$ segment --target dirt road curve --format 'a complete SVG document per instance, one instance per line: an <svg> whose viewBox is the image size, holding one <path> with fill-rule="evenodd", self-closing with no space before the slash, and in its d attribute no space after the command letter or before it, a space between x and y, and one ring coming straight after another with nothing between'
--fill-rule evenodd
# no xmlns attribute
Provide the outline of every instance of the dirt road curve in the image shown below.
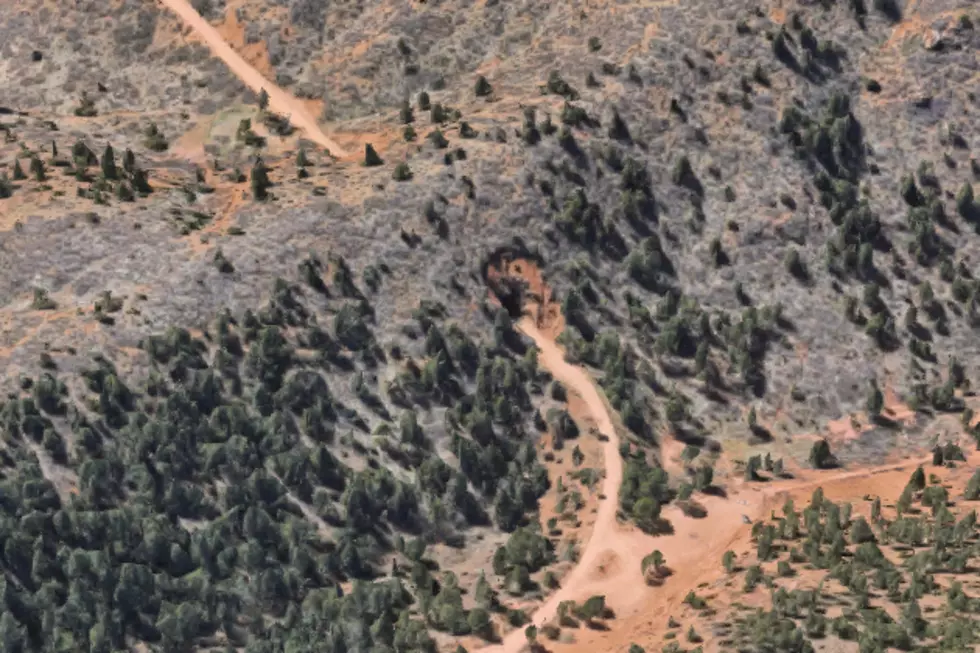
<svg viewBox="0 0 980 653"><path fill-rule="evenodd" d="M174 12L203 39L213 54L223 60L236 76L257 93L264 89L269 97L269 106L273 111L289 117L292 124L305 132L308 139L329 150L333 156L344 157L347 153L321 130L315 119L298 100L287 93L265 78L247 62L227 43L215 29L200 16L187 0L159 0L162 4Z"/></svg>
<svg viewBox="0 0 980 653"><path fill-rule="evenodd" d="M675 506L668 506L664 514L674 525L673 535L654 538L617 522L618 496L623 477L623 462L619 452L619 440L606 407L589 375L584 369L566 362L562 351L553 341L540 332L531 318L525 316L517 326L539 349L538 362L568 388L582 397L601 434L607 438L603 448L605 473L601 500L593 530L576 566L562 581L561 588L536 610L530 620L539 627L555 618L558 605L564 600L579 600L593 594L605 594L610 603L627 608L624 613L636 613L665 620L668 613L679 606L684 594L701 581L714 562L737 541L749 536L750 527L741 522L741 513L753 520L760 518L788 493L830 483L904 469L926 462L929 458L833 474L820 474L813 478L746 491L733 490L729 500L708 496L700 499L710 516L702 521L688 518ZM655 548L660 549L676 572L662 588L647 588L640 575L640 560ZM479 653L519 653L527 646L523 628L508 633L499 644L481 648ZM738 509L730 501L737 497Z"/></svg>

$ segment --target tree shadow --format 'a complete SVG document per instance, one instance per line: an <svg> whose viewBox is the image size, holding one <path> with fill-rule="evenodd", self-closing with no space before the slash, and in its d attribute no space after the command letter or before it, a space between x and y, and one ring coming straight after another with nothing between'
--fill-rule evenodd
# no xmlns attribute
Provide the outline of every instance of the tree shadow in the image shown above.
<svg viewBox="0 0 980 653"><path fill-rule="evenodd" d="M750 431L754 437L764 442L772 442L774 438L772 432L764 426L757 424L750 426Z"/></svg>
<svg viewBox="0 0 980 653"><path fill-rule="evenodd" d="M650 524L645 528L641 526L641 530L650 535L655 536L673 535L675 530L670 520L661 517L656 519L652 524Z"/></svg>
<svg viewBox="0 0 980 653"><path fill-rule="evenodd" d="M872 417L871 421L876 425L891 430L896 430L900 428L900 424L894 420L880 413L879 415Z"/></svg>
<svg viewBox="0 0 980 653"><path fill-rule="evenodd" d="M728 498L728 494L724 487L715 485L711 485L701 490L702 493L709 496L713 496L721 498Z"/></svg>

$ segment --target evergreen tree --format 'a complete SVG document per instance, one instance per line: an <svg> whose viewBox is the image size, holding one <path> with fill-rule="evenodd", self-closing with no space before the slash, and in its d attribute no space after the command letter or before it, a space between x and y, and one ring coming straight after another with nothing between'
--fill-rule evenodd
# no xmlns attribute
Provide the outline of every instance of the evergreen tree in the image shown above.
<svg viewBox="0 0 980 653"><path fill-rule="evenodd" d="M873 380L871 383L871 387L867 399L866 404L868 415L871 419L875 419L879 417L884 405L884 400L883 395L878 387L877 382Z"/></svg>
<svg viewBox="0 0 980 653"><path fill-rule="evenodd" d="M374 148L372 144L368 143L365 146L365 150L364 165L368 167L374 167L382 165L383 161Z"/></svg>
<svg viewBox="0 0 980 653"><path fill-rule="evenodd" d="M135 157L134 153L128 148L124 151L123 160L123 168L126 173L131 174L136 170L136 166Z"/></svg>
<svg viewBox="0 0 980 653"><path fill-rule="evenodd" d="M13 187L6 172L0 172L0 199L11 198L13 191Z"/></svg>
<svg viewBox="0 0 980 653"><path fill-rule="evenodd" d="M260 156L256 161L251 170L250 177L250 182L252 193L254 198L261 201L268 198L268 189L272 184L268 175L268 171Z"/></svg>
<svg viewBox="0 0 980 653"><path fill-rule="evenodd" d="M723 566L727 573L731 573L735 570L736 562L736 557L733 551L729 550L723 554L722 561Z"/></svg>
<svg viewBox="0 0 980 653"><path fill-rule="evenodd" d="M399 114L400 121L404 124L407 125L415 121L414 113L410 103L406 100L402 102Z"/></svg>
<svg viewBox="0 0 980 653"><path fill-rule="evenodd" d="M47 179L44 162L37 156L32 156L30 163L30 170L36 181L43 182Z"/></svg>
<svg viewBox="0 0 980 653"><path fill-rule="evenodd" d="M481 74L477 79L475 86L475 93L477 97L486 97L492 94L493 88L487 79Z"/></svg>
<svg viewBox="0 0 980 653"><path fill-rule="evenodd" d="M137 192L144 195L152 192L152 188L149 183L146 172L142 169L134 166L131 175L132 188Z"/></svg>
<svg viewBox="0 0 980 653"><path fill-rule="evenodd" d="M108 180L115 180L118 176L116 165L114 152L111 144L107 144L103 153L100 163L103 177Z"/></svg>
<svg viewBox="0 0 980 653"><path fill-rule="evenodd" d="M815 469L824 469L832 467L836 465L836 461L833 456L828 442L825 438L813 443L809 456L810 465Z"/></svg>

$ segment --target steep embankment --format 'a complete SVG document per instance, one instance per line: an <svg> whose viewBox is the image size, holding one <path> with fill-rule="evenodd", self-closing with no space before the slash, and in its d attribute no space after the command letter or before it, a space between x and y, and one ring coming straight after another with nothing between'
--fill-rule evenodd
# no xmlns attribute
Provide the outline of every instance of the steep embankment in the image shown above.
<svg viewBox="0 0 980 653"><path fill-rule="evenodd" d="M276 112L289 117L291 123L305 132L308 139L327 149L335 156L344 157L347 153L321 130L316 120L299 101L268 80L240 56L221 36L214 28L197 13L187 0L159 0L167 7L179 16L183 22L194 30L204 41L213 54L221 59L243 82L257 93L264 89L268 95L270 108Z"/></svg>

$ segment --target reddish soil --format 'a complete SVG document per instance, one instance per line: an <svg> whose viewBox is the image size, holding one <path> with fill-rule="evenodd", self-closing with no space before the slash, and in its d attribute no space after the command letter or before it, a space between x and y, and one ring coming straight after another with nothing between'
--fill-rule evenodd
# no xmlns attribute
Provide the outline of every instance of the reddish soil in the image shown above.
<svg viewBox="0 0 980 653"><path fill-rule="evenodd" d="M220 33L197 13L187 0L159 0L180 17L183 21L201 37L214 55L218 57L248 86L257 93L265 90L269 97L269 106L274 111L288 117L293 124L304 131L309 139L327 149L334 155L340 157L346 156L346 152L322 131L313 116L309 115L304 104L284 91L264 77L226 42Z"/></svg>
<svg viewBox="0 0 980 653"><path fill-rule="evenodd" d="M518 322L518 328L533 340L539 351L538 362L583 403L576 412L587 410L603 438L605 476L593 527L576 565L562 580L562 586L532 615L532 622L539 627L555 620L558 605L565 600L582 601L593 595L603 595L616 616L607 630L565 630L559 641L546 643L549 650L625 650L633 641L645 646L662 642L669 616L685 612L684 598L691 589L724 585L721 555L729 549L740 555L749 552L751 528L742 517L755 521L781 506L789 496L801 502L819 485L832 500L859 500L868 494L897 495L911 470L929 459L907 460L875 468L828 472L800 470L796 479L756 485L736 480L727 488L728 498L697 495L697 500L709 514L702 520L685 515L677 505L668 506L663 515L672 523L673 533L655 537L619 522L617 515L618 496L624 469L619 450L619 439L608 409L586 370L565 361L563 352L554 340L564 326L560 311L534 263L515 259L491 274L516 276L525 281L528 297L528 313ZM647 586L641 572L641 559L656 549L664 555L670 574L657 586ZM522 628L509 632L500 644L480 649L488 653L518 653L528 645ZM902 421L907 409L887 390L888 413ZM673 446L661 452L666 465L679 468L679 446ZM850 419L845 417L835 430L853 437ZM719 607L726 604L726 589L713 594Z"/></svg>

